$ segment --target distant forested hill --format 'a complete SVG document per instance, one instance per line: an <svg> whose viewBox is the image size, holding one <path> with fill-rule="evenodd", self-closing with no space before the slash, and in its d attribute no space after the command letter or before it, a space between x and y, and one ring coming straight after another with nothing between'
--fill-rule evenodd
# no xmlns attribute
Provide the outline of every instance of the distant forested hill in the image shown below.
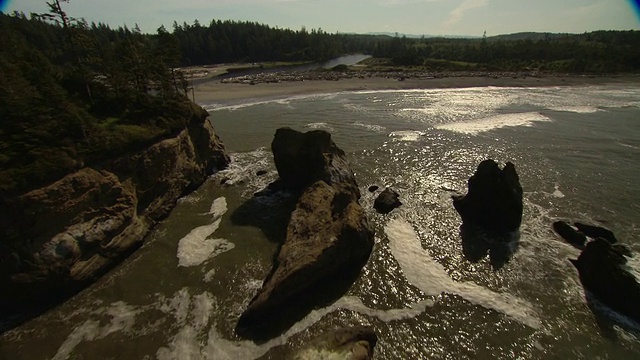
<svg viewBox="0 0 640 360"><path fill-rule="evenodd" d="M386 41L378 41L373 53L375 57L389 58L393 64L432 67L443 67L450 70L507 70L511 71L528 70L555 72L610 74L624 72L635 72L640 70L640 31L597 31L583 34L567 34L523 33L475 39L427 38L420 39L392 38Z"/></svg>
<svg viewBox="0 0 640 360"><path fill-rule="evenodd" d="M528 33L468 39L448 38L411 38L383 35L330 34L318 29L283 29L253 22L212 20L208 25L174 23L170 32L163 26L154 34L143 34L137 26L112 28L67 16L62 9L52 7L50 13L42 15L0 14L0 131L0 194L12 193L52 180L87 163L98 162L109 156L144 144L181 129L199 109L188 101L189 84L177 68L181 66L236 62L282 61L320 61L351 53L367 53L379 58L378 65L410 67L428 70L533 71L608 74L640 71L640 31L599 31L582 34L548 34Z"/></svg>

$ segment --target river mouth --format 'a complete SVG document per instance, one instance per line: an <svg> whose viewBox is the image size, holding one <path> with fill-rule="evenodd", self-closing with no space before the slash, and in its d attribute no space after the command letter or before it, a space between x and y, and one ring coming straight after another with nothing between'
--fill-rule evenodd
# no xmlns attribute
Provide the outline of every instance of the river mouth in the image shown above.
<svg viewBox="0 0 640 360"><path fill-rule="evenodd" d="M640 95L637 87L593 87L493 88L337 93L244 103L212 111L213 124L232 156L231 167L210 178L201 188L181 199L172 214L150 234L144 246L116 269L71 300L1 336L2 352L10 358L82 358L99 352L103 358L141 358L279 359L320 333L340 326L371 325L379 335L375 359L428 358L570 358L591 357L631 359L640 355L640 342L634 329L619 325L621 318L604 310L597 315L591 310L575 270L567 259L576 257L577 250L561 241L550 228L557 218L603 224L636 253L640 248L636 238L640 191L634 184L640 176L640 126L638 122ZM286 192L254 197L278 177L269 147L276 129L285 125L299 130L324 129L332 133L334 142L346 152L362 194L361 202L373 224L376 235L372 256L346 294L331 304L317 308L273 338L256 343L239 338L234 332L237 320L271 268L279 234L266 233L250 222L278 222L271 209L291 199ZM515 163L524 191L524 214L516 249L499 269L492 265L489 253L472 260L465 253L460 235L460 220L451 203L452 190L466 192L466 182L481 160L488 158ZM368 191L370 185L389 186L399 193L403 205L386 216L372 209L376 194ZM179 256L180 243L204 244L195 254L182 262ZM247 202L256 202L257 210L233 217ZM630 266L640 269L634 257Z"/></svg>

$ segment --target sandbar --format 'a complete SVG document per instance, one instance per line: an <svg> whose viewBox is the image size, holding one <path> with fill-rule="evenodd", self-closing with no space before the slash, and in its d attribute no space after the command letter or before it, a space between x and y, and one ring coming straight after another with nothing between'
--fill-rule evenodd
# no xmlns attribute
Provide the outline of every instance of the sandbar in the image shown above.
<svg viewBox="0 0 640 360"><path fill-rule="evenodd" d="M212 104L228 104L241 102L247 100L254 100L276 98L284 98L303 95L345 92L383 90L435 89L444 88L493 87L538 87L608 85L633 85L640 84L640 76L636 75L604 76L589 76L551 75L534 77L510 76L457 76L426 78L389 78L381 77L351 78L332 80L288 81L250 84L246 83L227 83L215 78L194 85L194 91L193 95L196 103L203 105Z"/></svg>

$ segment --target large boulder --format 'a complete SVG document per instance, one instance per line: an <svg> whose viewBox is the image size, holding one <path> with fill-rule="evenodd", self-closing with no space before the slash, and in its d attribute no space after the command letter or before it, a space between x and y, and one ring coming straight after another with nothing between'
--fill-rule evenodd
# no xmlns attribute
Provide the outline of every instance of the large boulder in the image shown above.
<svg viewBox="0 0 640 360"><path fill-rule="evenodd" d="M517 230L521 224L523 208L523 192L515 167L511 162L507 162L504 168L500 169L497 163L492 160L485 160L480 163L475 173L468 181L468 193L463 196L453 196L454 207L460 215L464 224L472 228L477 227L493 234L503 234Z"/></svg>
<svg viewBox="0 0 640 360"><path fill-rule="evenodd" d="M363 209L358 202L360 194L352 171L349 167L344 154L332 141L329 133L318 131L302 134L290 129L278 129L273 141L274 157L281 181L292 190L298 190L305 185L288 222L286 237L280 248L271 271L262 286L240 318L236 330L239 335L253 337L270 327L276 318L287 317L286 313L301 303L303 297L313 302L319 295L317 289L319 285L335 282L354 269L358 272L367 260L374 244L373 231ZM301 147L300 139L307 139L310 148ZM282 154L288 154L302 162L293 162ZM302 155L296 153L296 149L301 151ZM315 149L316 153L311 152L309 148Z"/></svg>
<svg viewBox="0 0 640 360"><path fill-rule="evenodd" d="M640 284L637 280L625 267L627 260L621 251L601 237L589 242L576 260L569 259L577 269L583 286L604 304L640 323Z"/></svg>
<svg viewBox="0 0 640 360"><path fill-rule="evenodd" d="M374 209L379 213L385 214L390 212L403 204L399 200L399 194L390 188L386 188L385 190L378 195L374 202Z"/></svg>
<svg viewBox="0 0 640 360"><path fill-rule="evenodd" d="M324 359L369 360L373 358L373 351L378 339L376 334L372 328L359 326L350 328L343 328L329 332L311 340L307 345L296 351L292 358L295 360L314 359Z"/></svg>

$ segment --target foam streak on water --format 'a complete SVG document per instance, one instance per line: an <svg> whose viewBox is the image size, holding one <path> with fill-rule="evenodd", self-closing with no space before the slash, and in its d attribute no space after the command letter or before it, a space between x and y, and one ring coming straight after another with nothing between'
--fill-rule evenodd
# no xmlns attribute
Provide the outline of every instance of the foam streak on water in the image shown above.
<svg viewBox="0 0 640 360"><path fill-rule="evenodd" d="M530 126L535 122L541 122L552 121L549 118L537 112L529 112L527 113L503 114L481 119L461 122L456 122L437 126L438 129L447 130L464 134L477 135L480 133L505 127L524 126Z"/></svg>
<svg viewBox="0 0 640 360"><path fill-rule="evenodd" d="M53 359L58 360L68 359L76 346L85 341L92 341L104 338L112 333L121 332L128 332L134 325L136 316L139 312L139 310L120 301L110 305L109 307L100 309L92 314L97 315L106 315L110 317L110 321L106 325L101 325L99 321L92 319L87 320L79 326L76 327L60 347Z"/></svg>
<svg viewBox="0 0 640 360"><path fill-rule="evenodd" d="M221 220L220 217L226 213L227 209L226 199L223 196L214 200L208 213L213 215L213 219L217 219L210 224L201 226L192 230L184 237L179 241L178 246L177 254L179 266L187 267L200 265L207 260L227 251L232 250L235 246L234 244L225 239L208 239L219 228Z"/></svg>
<svg viewBox="0 0 640 360"><path fill-rule="evenodd" d="M442 266L433 260L428 253L422 246L412 226L404 219L395 219L390 221L384 229L389 239L389 245L392 253L399 263L407 280L426 294L432 296L445 292L458 295L473 303L502 313L524 324L537 329L541 324L532 305L512 295L505 293L497 293L471 282L457 282L451 279Z"/></svg>

